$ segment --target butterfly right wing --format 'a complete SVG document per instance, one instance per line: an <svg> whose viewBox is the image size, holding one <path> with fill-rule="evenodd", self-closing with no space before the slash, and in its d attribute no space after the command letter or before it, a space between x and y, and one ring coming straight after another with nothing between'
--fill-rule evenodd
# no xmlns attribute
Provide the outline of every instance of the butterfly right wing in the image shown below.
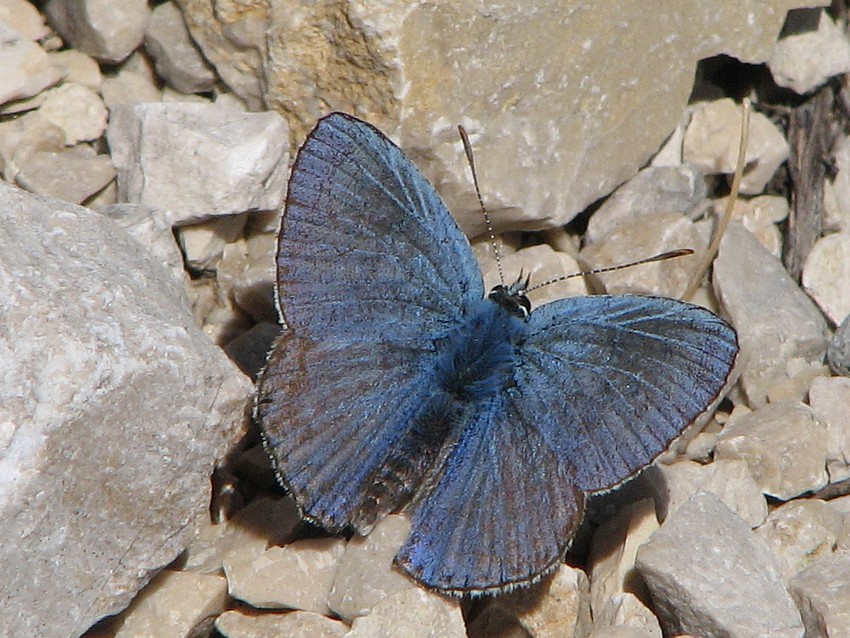
<svg viewBox="0 0 850 638"><path fill-rule="evenodd" d="M365 533L380 517L403 506L417 487L430 459L437 453L450 420L447 414L440 415L440 397L434 397L434 340L462 323L467 306L483 297L483 281L468 243L433 188L396 146L372 126L338 112L321 120L300 150L292 171L277 252L278 301L287 327L260 377L256 411L268 450L284 485L290 489L307 517L333 531L350 525ZM435 425L426 431L415 426L427 421Z"/></svg>

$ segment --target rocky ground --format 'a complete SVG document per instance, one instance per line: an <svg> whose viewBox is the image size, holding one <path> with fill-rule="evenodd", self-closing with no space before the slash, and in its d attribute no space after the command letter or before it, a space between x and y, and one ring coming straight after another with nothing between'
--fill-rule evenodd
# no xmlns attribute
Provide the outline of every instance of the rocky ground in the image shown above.
<svg viewBox="0 0 850 638"><path fill-rule="evenodd" d="M443 4L267 2L0 0L0 464L0 626L11 636L67 637L460 636L487 637L850 636L850 378L850 177L850 40L844 3L822 10L814 1L667 3L668 16L645 10L646 2L560 3L555 6ZM332 538L301 522L294 504L278 487L249 415L255 377L279 329L274 301L273 254L291 158L317 118L337 108L374 122L399 142L437 188L470 237L489 286L498 276L456 130L458 122L470 132L487 207L493 214L505 273L529 272L535 281L687 247L705 249L726 206L738 150L743 96L753 100L744 179L710 275L692 298L732 322L742 343L737 382L717 412L636 479L593 502L564 566L535 586L492 598L456 601L424 590L390 566L410 526L403 515L389 516L367 538ZM601 289L682 297L699 260L682 258L544 287L531 296L533 304Z"/></svg>

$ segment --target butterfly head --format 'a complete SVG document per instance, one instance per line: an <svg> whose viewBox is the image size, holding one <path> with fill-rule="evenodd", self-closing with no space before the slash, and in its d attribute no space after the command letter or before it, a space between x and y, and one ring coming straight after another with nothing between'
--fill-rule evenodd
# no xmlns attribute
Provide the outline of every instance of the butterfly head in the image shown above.
<svg viewBox="0 0 850 638"><path fill-rule="evenodd" d="M494 287L488 295L489 299L506 309L509 313L526 321L531 311L531 304L526 294L530 280L530 276L523 277L521 273L517 280L512 284L508 286L501 284Z"/></svg>

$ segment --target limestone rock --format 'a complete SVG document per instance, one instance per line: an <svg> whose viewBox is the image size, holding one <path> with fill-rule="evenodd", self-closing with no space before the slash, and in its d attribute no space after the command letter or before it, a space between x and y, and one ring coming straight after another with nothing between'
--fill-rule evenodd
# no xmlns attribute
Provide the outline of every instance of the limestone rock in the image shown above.
<svg viewBox="0 0 850 638"><path fill-rule="evenodd" d="M200 517L208 518L211 469L244 433L246 409L252 386L195 325L181 286L115 223L91 211L57 200L34 196L0 182L0 303L6 331L0 336L0 425L0 563L6 576L0 585L0 625L12 635L64 638L81 633L101 617L120 611L153 573L172 561L189 541Z"/></svg>

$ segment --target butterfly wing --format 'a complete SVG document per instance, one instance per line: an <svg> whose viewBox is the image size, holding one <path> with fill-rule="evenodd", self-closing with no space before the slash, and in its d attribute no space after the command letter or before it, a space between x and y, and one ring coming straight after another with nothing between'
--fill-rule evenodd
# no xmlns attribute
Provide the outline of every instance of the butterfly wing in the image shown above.
<svg viewBox="0 0 850 638"><path fill-rule="evenodd" d="M465 306L483 297L481 276L468 243L432 187L396 146L370 125L344 114L333 114L320 121L302 147L292 170L277 254L279 306L288 329L276 345L261 376L256 407L265 442L284 484L290 489L307 517L334 531L350 525L365 533L381 516L402 506L415 490L428 461L439 447L440 425L426 435L411 431L411 424L423 422L420 411L432 406L434 339L462 322Z"/></svg>
<svg viewBox="0 0 850 638"><path fill-rule="evenodd" d="M529 336L523 348L522 364L518 369L518 385L535 389L524 397L523 410L547 416L539 421L544 439L560 458L567 458L575 469L579 487L587 493L610 489L646 466L717 399L727 383L739 350L735 331L716 315L698 306L664 298L625 295L578 297L547 304L533 312L529 321Z"/></svg>
<svg viewBox="0 0 850 638"><path fill-rule="evenodd" d="M321 120L300 149L291 175L277 253L278 298L285 323L304 337L415 343L460 321L467 302L482 299L484 292L480 271L467 241L432 186L394 144L372 126L345 114L334 113Z"/></svg>
<svg viewBox="0 0 850 638"><path fill-rule="evenodd" d="M546 444L536 423L538 417L524 409L521 403L527 392L517 388L497 395L473 413L433 477L412 506L412 526L410 535L396 557L396 562L415 578L430 587L457 594L500 591L531 582L556 566L565 552L582 517L584 496L577 486L571 465Z"/></svg>
<svg viewBox="0 0 850 638"><path fill-rule="evenodd" d="M676 436L714 401L725 386L737 354L737 338L731 327L707 310L673 300L638 296L600 296L571 298L543 306L531 313L513 384L475 414L412 507L412 532L395 559L405 570L427 585L457 593L508 589L514 585L529 583L557 565L581 519L585 493L608 489L625 480L654 459Z"/></svg>

